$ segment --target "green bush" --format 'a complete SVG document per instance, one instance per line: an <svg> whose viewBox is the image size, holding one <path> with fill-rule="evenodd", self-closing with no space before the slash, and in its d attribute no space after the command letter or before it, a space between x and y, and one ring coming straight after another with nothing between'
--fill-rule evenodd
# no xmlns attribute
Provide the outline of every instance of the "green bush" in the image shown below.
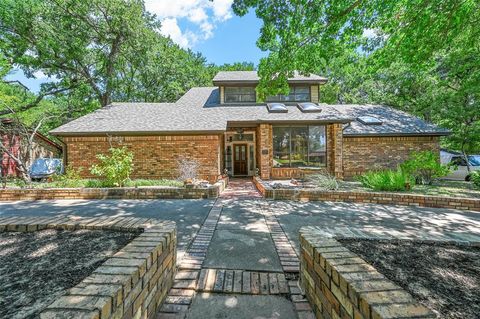
<svg viewBox="0 0 480 319"><path fill-rule="evenodd" d="M133 169L133 153L129 151L126 147L118 148L112 148L109 149L110 155L98 154L97 158L101 163L92 166L91 173L101 178L103 187L120 187L125 185L128 180Z"/></svg>
<svg viewBox="0 0 480 319"><path fill-rule="evenodd" d="M477 188L480 188L480 171L475 171L471 173L470 178L470 179Z"/></svg>
<svg viewBox="0 0 480 319"><path fill-rule="evenodd" d="M449 167L445 166L440 163L439 155L431 151L424 151L420 152L413 152L408 160L407 160L400 165L401 169L405 174L413 176L417 184L426 185L431 185L434 180L440 177L446 176L450 171Z"/></svg>
<svg viewBox="0 0 480 319"><path fill-rule="evenodd" d="M328 174L316 174L312 175L308 175L307 180L314 184L317 187L321 189L328 190L337 190L339 187L338 183L335 177L332 176Z"/></svg>
<svg viewBox="0 0 480 319"><path fill-rule="evenodd" d="M82 169L75 169L70 165L66 167L64 174L53 174L52 179L51 187L70 188L84 187L84 181L81 177L81 173Z"/></svg>
<svg viewBox="0 0 480 319"><path fill-rule="evenodd" d="M162 179L156 180L140 179L136 179L138 180L130 180L124 185L130 187L152 186L166 186L179 187L183 187L183 182L175 180Z"/></svg>
<svg viewBox="0 0 480 319"><path fill-rule="evenodd" d="M406 174L400 169L399 169L395 171L389 170L368 172L358 177L358 181L359 180L363 186L377 191L403 191L407 190L414 185L414 180L410 175Z"/></svg>

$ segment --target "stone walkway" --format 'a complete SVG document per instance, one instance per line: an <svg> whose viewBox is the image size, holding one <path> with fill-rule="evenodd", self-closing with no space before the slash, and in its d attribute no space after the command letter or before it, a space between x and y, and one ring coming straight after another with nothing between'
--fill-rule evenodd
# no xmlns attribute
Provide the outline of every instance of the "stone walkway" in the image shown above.
<svg viewBox="0 0 480 319"><path fill-rule="evenodd" d="M293 247L269 206L249 180L232 180L227 189L215 203L209 213L208 217L182 259L178 261L179 269L174 284L157 318L290 318L313 318L310 306L300 293L298 282L299 260Z"/></svg>

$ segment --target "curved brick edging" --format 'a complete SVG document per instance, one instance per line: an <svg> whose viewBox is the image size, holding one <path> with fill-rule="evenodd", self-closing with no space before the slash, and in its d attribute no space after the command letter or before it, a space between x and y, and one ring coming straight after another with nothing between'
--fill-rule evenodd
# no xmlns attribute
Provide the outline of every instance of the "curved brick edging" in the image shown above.
<svg viewBox="0 0 480 319"><path fill-rule="evenodd" d="M360 319L405 318L436 318L435 314L427 308L421 305L407 292L381 274L372 266L343 246L337 240L323 236L322 232L312 227L302 227L300 231L301 259L301 269L300 276L302 286L317 318L356 318Z"/></svg>
<svg viewBox="0 0 480 319"><path fill-rule="evenodd" d="M137 187L119 188L62 188L40 189L0 189L0 201L35 200L75 199L168 199L194 199L217 198L225 188L228 182L228 179L222 179L210 187L206 188L155 187Z"/></svg>
<svg viewBox="0 0 480 319"><path fill-rule="evenodd" d="M143 218L121 217L74 218L67 216L57 216L55 217L14 217L0 218L0 231L16 231L31 232L49 228L70 230L85 229L96 229L126 231L142 231L142 233L107 260L90 275L77 285L68 290L66 294L57 299L40 313L40 319L71 318L96 319L115 318L154 318L157 311L162 305L173 282L176 270L176 226L174 222Z"/></svg>
<svg viewBox="0 0 480 319"><path fill-rule="evenodd" d="M266 199L284 200L324 201L367 203L391 205L416 206L439 208L446 208L464 210L480 211L480 199L423 195L417 194L382 192L362 192L340 191L326 191L311 189L274 189L264 184L262 180L255 176L253 180L257 188L263 195Z"/></svg>

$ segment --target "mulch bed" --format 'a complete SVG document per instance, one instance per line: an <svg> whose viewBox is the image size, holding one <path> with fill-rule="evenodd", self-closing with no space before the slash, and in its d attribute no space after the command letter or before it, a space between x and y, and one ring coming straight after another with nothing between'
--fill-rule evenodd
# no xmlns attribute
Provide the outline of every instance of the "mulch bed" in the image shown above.
<svg viewBox="0 0 480 319"><path fill-rule="evenodd" d="M137 233L96 230L82 230L70 231L49 229L30 233L12 232L0 232L0 318L38 318L38 313L69 289L79 283L90 274L108 258L136 237Z"/></svg>
<svg viewBox="0 0 480 319"><path fill-rule="evenodd" d="M408 241L394 241L356 240L340 240L346 247L360 256L372 265L382 274L412 294L418 301L438 314L439 318L456 318L460 319L477 318L480 313L480 247L450 245L446 244L430 244Z"/></svg>

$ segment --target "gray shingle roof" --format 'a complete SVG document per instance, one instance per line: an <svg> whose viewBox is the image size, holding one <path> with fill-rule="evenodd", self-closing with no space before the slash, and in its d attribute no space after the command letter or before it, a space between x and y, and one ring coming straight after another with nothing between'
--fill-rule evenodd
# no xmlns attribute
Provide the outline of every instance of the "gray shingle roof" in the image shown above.
<svg viewBox="0 0 480 319"><path fill-rule="evenodd" d="M337 110L345 116L351 117L355 120L345 126L344 131L344 135L413 135L417 134L426 135L448 135L449 131L427 122L419 118L402 111L381 105L336 105ZM382 125L366 125L357 120L359 116L372 116L382 121Z"/></svg>
<svg viewBox="0 0 480 319"><path fill-rule="evenodd" d="M437 127L405 113L382 106L364 105L321 105L322 109L321 113L302 113L295 105L287 106L289 113L269 113L265 104L245 105L219 105L219 89L211 86L191 89L175 103L115 103L56 128L50 133L60 135L78 135L115 133L134 134L185 132L224 132L228 124L240 122L281 124L298 122L319 123L337 122L346 123L353 122L345 128L345 134L351 135L366 134L435 134L445 132ZM365 126L353 120L360 114L365 116L367 112L381 118L385 123L380 126Z"/></svg>
<svg viewBox="0 0 480 319"><path fill-rule="evenodd" d="M248 82L255 83L259 81L259 78L256 71L219 71L212 81L215 85L220 83L235 82L235 83L242 82ZM307 82L305 83L314 82L326 82L327 78L319 76L320 75L310 74L310 76L304 76L295 71L295 76L287 81L292 82Z"/></svg>

